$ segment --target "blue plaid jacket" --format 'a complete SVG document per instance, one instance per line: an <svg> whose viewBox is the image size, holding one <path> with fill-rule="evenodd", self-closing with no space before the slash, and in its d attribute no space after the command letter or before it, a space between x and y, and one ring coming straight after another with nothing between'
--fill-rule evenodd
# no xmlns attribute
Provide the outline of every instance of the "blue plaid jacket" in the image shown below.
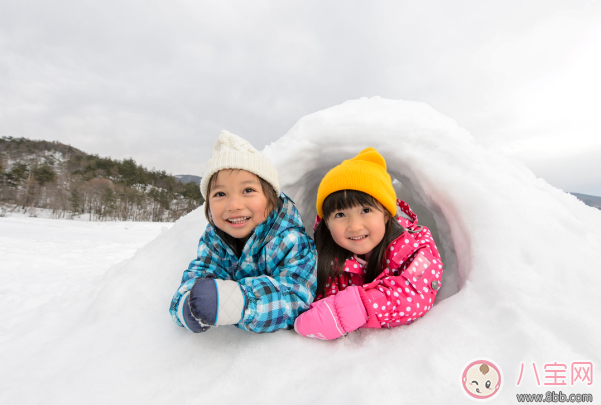
<svg viewBox="0 0 601 405"><path fill-rule="evenodd" d="M181 285L173 297L170 308L171 317L179 326L183 326L177 315L177 310L181 297L190 290L198 278L207 277L237 281L240 285L247 303L243 318L236 326L242 329L259 333L271 332L281 329L292 329L296 316L308 309L314 298L316 290L316 249L313 240L306 234L301 217L290 198L281 192L283 203L279 210L273 210L265 221L255 227L245 245L239 259L228 244L223 241L213 226L208 225L200 240L197 253L198 258L190 263L189 267L183 274Z"/></svg>

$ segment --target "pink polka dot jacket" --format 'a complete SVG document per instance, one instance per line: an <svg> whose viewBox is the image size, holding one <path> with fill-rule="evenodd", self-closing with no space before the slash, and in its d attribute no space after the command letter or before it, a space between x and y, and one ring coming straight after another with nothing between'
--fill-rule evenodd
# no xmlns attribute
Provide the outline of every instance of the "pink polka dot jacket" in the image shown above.
<svg viewBox="0 0 601 405"><path fill-rule="evenodd" d="M295 330L303 336L325 340L335 339L359 328L387 328L410 324L424 315L432 308L437 292L441 286L443 267L438 250L428 228L417 225L417 217L405 201L397 200L397 207L410 218L399 217L398 221L406 230L387 247L382 273L370 283L364 284L365 262L356 256L346 260L344 272L326 285L326 297L320 297L312 303L309 310L303 313L296 319ZM322 220L318 217L316 221L316 225Z"/></svg>

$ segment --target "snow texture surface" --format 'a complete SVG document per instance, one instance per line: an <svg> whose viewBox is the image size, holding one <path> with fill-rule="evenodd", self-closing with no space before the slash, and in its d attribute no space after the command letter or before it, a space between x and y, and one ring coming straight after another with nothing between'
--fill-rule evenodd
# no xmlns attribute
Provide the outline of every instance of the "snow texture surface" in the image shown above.
<svg viewBox="0 0 601 405"><path fill-rule="evenodd" d="M471 402L462 391L460 380L464 367L474 359L489 358L499 365L504 376L498 403L515 403L515 393L542 393L553 388L568 393L599 393L598 384L551 387L537 386L530 364L536 362L542 379L544 363L590 361L599 367L601 327L597 318L601 303L598 287L601 277L601 212L538 179L522 164L479 146L470 134L453 121L421 103L373 98L352 101L303 117L286 135L263 150L278 168L282 189L295 201L308 228L313 224L316 190L321 178L330 168L372 145L385 157L400 198L408 201L424 225L431 227L446 264L443 283L435 308L414 324L389 330L362 330L330 343L304 338L289 330L258 336L227 325L196 335L172 323L167 309L184 270L195 255L198 240L206 225L202 207L186 216L130 257L97 277L69 278L67 288L61 281L61 265L33 266L24 248L19 271L5 264L5 253L12 239L2 218L0 275L13 281L2 284L0 338L1 378L0 403L106 404L111 403L306 403L396 403L440 404ZM27 240L37 260L41 243L34 229ZM87 255L76 249L72 258L65 249L64 263L81 262ZM76 226L65 243L82 243ZM520 386L516 388L521 362L528 366ZM22 303L17 309L6 300L20 293Z"/></svg>

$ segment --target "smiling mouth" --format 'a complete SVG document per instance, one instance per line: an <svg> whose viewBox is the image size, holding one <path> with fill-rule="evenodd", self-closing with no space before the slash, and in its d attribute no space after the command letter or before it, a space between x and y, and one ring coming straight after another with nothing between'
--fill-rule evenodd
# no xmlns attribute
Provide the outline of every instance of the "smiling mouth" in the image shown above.
<svg viewBox="0 0 601 405"><path fill-rule="evenodd" d="M250 218L251 217L238 217L236 218L230 218L226 220L228 222L232 224L242 224L247 222Z"/></svg>
<svg viewBox="0 0 601 405"><path fill-rule="evenodd" d="M476 388L476 391L479 393L481 393L479 389L480 388Z"/></svg>
<svg viewBox="0 0 601 405"><path fill-rule="evenodd" d="M362 240L368 237L366 236L368 235L364 235L362 236L347 238L354 241Z"/></svg>

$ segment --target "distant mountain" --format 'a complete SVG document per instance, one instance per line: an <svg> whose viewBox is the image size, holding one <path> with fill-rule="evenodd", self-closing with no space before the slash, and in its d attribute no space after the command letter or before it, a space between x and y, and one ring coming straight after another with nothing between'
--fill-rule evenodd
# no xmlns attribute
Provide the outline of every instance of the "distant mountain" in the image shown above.
<svg viewBox="0 0 601 405"><path fill-rule="evenodd" d="M195 181L201 177L188 175L175 177L163 170L147 169L131 158L117 160L88 153L56 141L52 142L2 136L0 140L0 216L19 207L26 212L31 209L51 209L53 217L57 218L81 216L88 213L91 220L174 221L203 204L204 200Z"/></svg>
<svg viewBox="0 0 601 405"><path fill-rule="evenodd" d="M601 209L601 197L582 194L576 193L570 193L582 201L587 205L598 209Z"/></svg>
<svg viewBox="0 0 601 405"><path fill-rule="evenodd" d="M198 184L196 185L200 185L200 184L202 177L194 175L175 175L174 177L179 181L182 183L187 183L192 182Z"/></svg>

